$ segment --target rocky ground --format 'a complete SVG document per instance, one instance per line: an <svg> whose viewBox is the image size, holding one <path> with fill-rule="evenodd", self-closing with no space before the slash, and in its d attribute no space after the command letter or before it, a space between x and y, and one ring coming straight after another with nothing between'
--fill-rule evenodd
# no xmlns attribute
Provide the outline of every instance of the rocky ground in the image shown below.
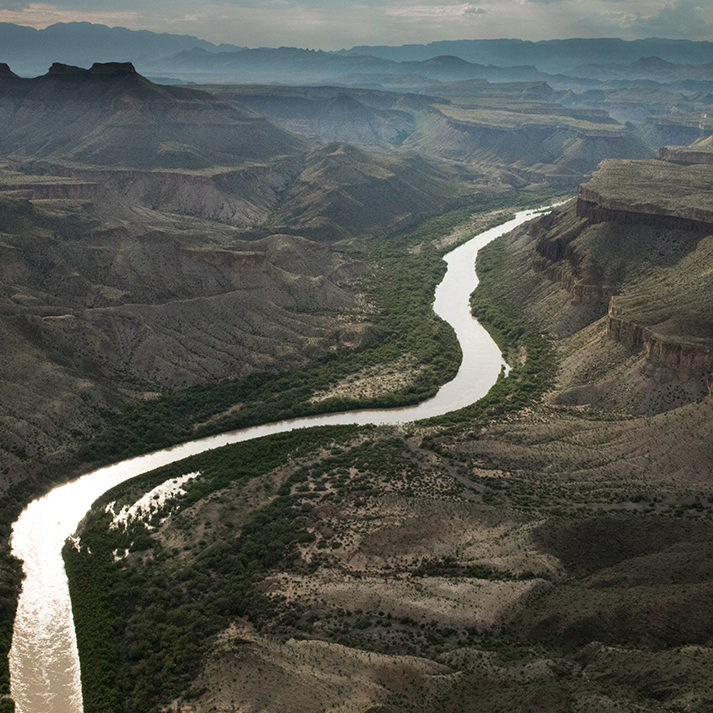
<svg viewBox="0 0 713 713"><path fill-rule="evenodd" d="M713 705L708 669L713 656L711 544L713 540L713 408L704 373L694 374L660 362L639 343L621 341L607 327L606 288L625 295L661 270L686 275L686 256L707 238L674 230L665 241L650 229L589 222L571 206L504 239L483 253L480 304L524 305L530 328L556 338L557 373L549 388L523 408L470 417L448 425L375 430L343 435L246 481L239 479L177 501L168 518L150 531L151 545L135 548L112 576L140 581L147 571L146 592L162 578L185 582L185 596L199 597L201 610L215 612L217 634L197 660L189 691L162 694L161 704L174 711L520 711L648 713L684 710L703 713ZM238 564L222 567L216 553L222 558L265 557L267 562L238 616L223 608ZM591 258L625 237L650 242L622 249L618 283L605 282ZM151 608L133 604L125 636L132 640L155 620ZM277 552L269 542L284 537L280 515L288 512L293 545ZM521 361L534 357L516 339L505 346ZM637 257L653 240L666 248L645 262ZM127 686L126 697L140 711L137 683ZM164 656L159 648L141 659L158 667ZM138 662L124 661L122 670L142 677ZM554 254L546 244L568 236ZM209 577L199 596L193 584ZM142 489L122 495L129 503Z"/></svg>

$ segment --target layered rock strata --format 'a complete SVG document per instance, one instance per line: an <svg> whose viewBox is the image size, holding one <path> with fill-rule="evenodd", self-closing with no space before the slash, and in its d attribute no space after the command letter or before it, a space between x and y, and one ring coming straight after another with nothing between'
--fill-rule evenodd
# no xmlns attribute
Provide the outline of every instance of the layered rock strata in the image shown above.
<svg viewBox="0 0 713 713"><path fill-rule="evenodd" d="M682 167L662 164L656 182L646 199L637 199L631 185L641 188L639 184L654 167L636 165L643 162L626 162L606 161L590 183L580 186L575 210L569 212L569 218L544 218L535 230L536 254L533 267L569 292L574 304L607 304L606 331L608 337L634 350L642 350L648 363L673 369L682 381L705 378L709 393L713 392L713 334L706 338L706 316L698 309L687 306L698 327L692 331L686 320L676 318L675 302L663 317L659 314L651 323L618 302L617 295L621 289L629 290L627 279L618 285L607 284L606 279L586 267L592 260L592 250L602 252L602 246L607 245L607 262L626 261L626 246L622 245L621 255L612 253L613 245L599 241L597 230L607 232L607 239L634 240L641 237L642 225L646 236L651 235L652 245L656 239L684 245L682 255L694 249L705 236L713 234L713 209L706 205L695 205L694 199L678 203L671 197L655 201L664 194L666 177L679 182L671 187L671 196L681 190L681 181L689 181L692 193L707 191L708 166ZM626 174L628 163L631 167L632 181L619 196L610 188ZM655 267L657 257L647 256L648 269L664 270L664 260L659 267ZM612 229L594 227L604 223ZM610 168L614 177L606 175ZM624 275L630 269L623 266Z"/></svg>

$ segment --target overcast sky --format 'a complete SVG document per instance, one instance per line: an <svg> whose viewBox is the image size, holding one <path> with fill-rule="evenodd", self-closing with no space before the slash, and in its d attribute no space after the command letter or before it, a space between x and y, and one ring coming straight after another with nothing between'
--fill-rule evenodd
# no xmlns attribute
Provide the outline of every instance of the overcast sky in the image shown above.
<svg viewBox="0 0 713 713"><path fill-rule="evenodd" d="M363 0L359 2L336 0L154 0L52 0L45 2L26 2L22 0L0 0L0 20L42 28L56 22L87 21L138 29L193 34L208 40L248 46L292 46L333 49L361 44L393 44L420 43L446 39L518 37L531 40L574 37L621 37L628 39L654 36L695 39L713 39L713 0L474 0L468 3L457 0Z"/></svg>

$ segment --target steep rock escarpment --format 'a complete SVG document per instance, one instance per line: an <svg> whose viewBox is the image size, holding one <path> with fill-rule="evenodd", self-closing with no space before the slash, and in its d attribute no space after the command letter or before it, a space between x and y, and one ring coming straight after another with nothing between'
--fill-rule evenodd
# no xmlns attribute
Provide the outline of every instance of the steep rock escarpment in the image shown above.
<svg viewBox="0 0 713 713"><path fill-rule="evenodd" d="M607 335L612 339L622 343L634 349L643 349L648 360L653 363L674 369L684 381L702 375L706 375L709 391L713 376L713 348L689 343L667 340L649 328L630 320L623 319L617 315L616 299L612 298L607 319Z"/></svg>
<svg viewBox="0 0 713 713"><path fill-rule="evenodd" d="M577 210L578 215L592 222L614 221L631 225L644 225L669 229L698 230L705 232L713 231L713 165L698 164L684 165L658 160L625 160L607 159L601 163L589 182L579 187Z"/></svg>
<svg viewBox="0 0 713 713"><path fill-rule="evenodd" d="M575 305L598 304L603 315L606 304L606 333L609 339L641 353L652 367L668 369L682 382L695 382L709 389L713 372L713 312L710 307L713 258L713 206L708 195L713 168L706 165L683 166L661 161L605 161L590 183L580 187L576 205L542 219L531 231L535 241L534 269L566 289Z"/></svg>
<svg viewBox="0 0 713 713"><path fill-rule="evenodd" d="M574 304L583 305L599 305L602 310L616 291L616 287L608 283L604 275L592 264L587 255L578 244L577 240L588 225L570 212L548 216L542 219L531 228L531 234L536 238L533 265L534 271L543 273L549 280L560 284L569 294Z"/></svg>
<svg viewBox="0 0 713 713"><path fill-rule="evenodd" d="M713 153L710 149L706 150L696 150L695 148L686 146L667 146L659 149L658 159L687 164L702 164L713 165Z"/></svg>

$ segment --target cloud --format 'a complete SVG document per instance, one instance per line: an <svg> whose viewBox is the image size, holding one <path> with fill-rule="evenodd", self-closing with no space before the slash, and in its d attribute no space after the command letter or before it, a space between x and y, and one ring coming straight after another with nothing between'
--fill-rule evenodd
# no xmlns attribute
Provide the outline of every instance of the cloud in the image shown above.
<svg viewBox="0 0 713 713"><path fill-rule="evenodd" d="M703 38L710 39L713 34L713 7L708 0L676 0L655 14L648 16L638 16L632 23L632 27L646 33L659 36L699 39Z"/></svg>
<svg viewBox="0 0 713 713"><path fill-rule="evenodd" d="M116 9L117 2L96 3L99 7L79 12L74 7L66 7L60 2L16 2L3 0L0 9L0 22L7 22L39 28L43 28L54 23L82 21L103 24L113 25L126 23L130 24L140 22L140 12L130 9Z"/></svg>
<svg viewBox="0 0 713 713"><path fill-rule="evenodd" d="M390 17L396 17L405 18L411 20L434 19L450 19L463 17L467 15L485 14L486 10L471 3L447 4L437 3L439 4L419 4L388 7L385 10L385 14Z"/></svg>
<svg viewBox="0 0 713 713"><path fill-rule="evenodd" d="M164 32L191 34L216 42L228 42L247 46L286 45L332 49L362 44L397 44L451 39L515 37L532 40L572 37L620 36L626 39L650 36L683 37L693 39L713 39L713 3L708 0L356 0L201 0L76 0L0 0L0 21L43 27L58 22L84 21Z"/></svg>

